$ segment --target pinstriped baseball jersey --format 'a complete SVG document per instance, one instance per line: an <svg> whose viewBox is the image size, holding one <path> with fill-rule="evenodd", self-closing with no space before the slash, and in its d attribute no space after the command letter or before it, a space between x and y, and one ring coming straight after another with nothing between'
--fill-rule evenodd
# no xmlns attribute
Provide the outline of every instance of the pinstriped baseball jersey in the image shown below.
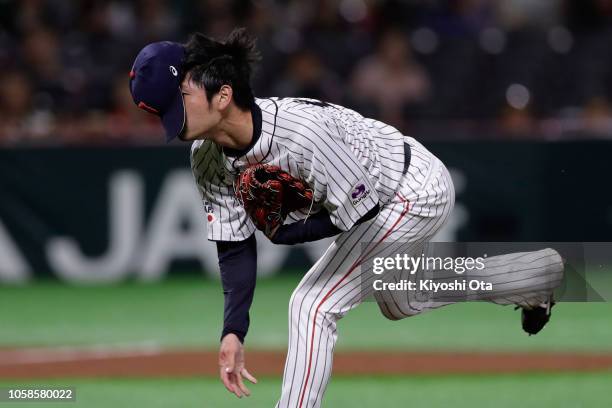
<svg viewBox="0 0 612 408"><path fill-rule="evenodd" d="M313 189L313 207L289 214L289 220L294 221L306 217L309 212L317 212L323 205L329 212L333 223L340 229L346 231L350 230L360 218L379 203L383 205L392 199L402 177L404 162L404 139L402 134L394 128L376 120L365 118L353 110L316 100L299 98L256 99L257 106L253 108L254 128L254 140L247 150L236 154L207 140L198 140L191 145L191 167L207 213L208 225L208 239L215 241L234 241L247 239L254 231L255 227L234 195L233 183L238 173L250 165L264 163L278 166L292 175L305 181Z"/></svg>
<svg viewBox="0 0 612 408"><path fill-rule="evenodd" d="M435 296L422 298L420 291L375 290L373 282L380 277L365 266L375 257L392 257L402 253L411 256L422 256L425 246L447 221L453 209L455 198L453 183L449 172L444 164L415 139L406 136L405 140L411 149L411 159L394 198L383 206L371 222L359 224L349 231L339 234L317 262L313 264L291 296L289 304L289 341L281 395L275 408L320 408L332 372L333 354L338 337L337 321L372 295L384 316L392 320L398 320L453 303L453 299L440 302ZM563 278L563 263L560 255L552 249L545 249L537 252L499 255L487 257L484 269L479 272L479 278L491 283L493 290L478 288L469 292L468 300L485 300L501 304L514 303L523 307L533 307L547 301L555 287L559 286ZM402 279L415 281L422 275L420 270L413 274L406 268L386 276L390 282L397 283ZM440 270L424 276L433 280L451 281L457 277L457 273ZM384 243L400 244L388 246Z"/></svg>

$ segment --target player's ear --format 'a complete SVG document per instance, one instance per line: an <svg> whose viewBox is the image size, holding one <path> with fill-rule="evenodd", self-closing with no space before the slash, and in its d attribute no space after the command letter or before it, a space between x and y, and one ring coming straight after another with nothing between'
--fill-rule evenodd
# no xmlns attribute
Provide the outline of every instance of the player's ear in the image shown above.
<svg viewBox="0 0 612 408"><path fill-rule="evenodd" d="M233 91L230 85L223 85L220 89L216 96L217 96L218 109L222 111L226 109L229 105L232 99L233 95Z"/></svg>

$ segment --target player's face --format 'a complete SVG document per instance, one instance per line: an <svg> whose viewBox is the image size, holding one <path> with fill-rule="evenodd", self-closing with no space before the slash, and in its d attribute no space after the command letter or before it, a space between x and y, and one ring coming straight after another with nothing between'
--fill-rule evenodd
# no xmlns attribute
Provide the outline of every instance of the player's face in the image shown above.
<svg viewBox="0 0 612 408"><path fill-rule="evenodd" d="M203 139L211 136L222 117L220 111L216 106L215 97L209 102L204 89L193 82L190 75L188 74L181 85L186 114L185 127L179 138L184 141L190 141L198 139Z"/></svg>

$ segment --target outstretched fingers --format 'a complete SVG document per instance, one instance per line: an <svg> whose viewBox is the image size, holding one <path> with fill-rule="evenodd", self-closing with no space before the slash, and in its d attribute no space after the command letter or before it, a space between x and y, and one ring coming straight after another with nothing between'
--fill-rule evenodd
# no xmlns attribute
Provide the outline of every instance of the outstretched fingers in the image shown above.
<svg viewBox="0 0 612 408"><path fill-rule="evenodd" d="M232 374L228 371L226 367L221 367L220 370L220 377L225 387L228 391L229 392L241 397L238 395L239 391L235 385L231 378Z"/></svg>
<svg viewBox="0 0 612 408"><path fill-rule="evenodd" d="M244 378L245 378L252 383L255 384L257 383L257 379L252 375L248 372L246 368L243 368L242 370L242 374Z"/></svg>
<svg viewBox="0 0 612 408"><path fill-rule="evenodd" d="M244 396L250 396L251 392L245 384L243 379L246 378L250 383L257 384L257 379L252 375L244 368L239 371L241 372L232 372L229 367L221 367L220 377L225 387L230 393L235 394L238 398L242 398Z"/></svg>
<svg viewBox="0 0 612 408"><path fill-rule="evenodd" d="M245 385L242 378L242 374L241 373L237 373L235 374L234 374L236 379L236 383L239 390L242 394L246 396L250 396L250 391Z"/></svg>

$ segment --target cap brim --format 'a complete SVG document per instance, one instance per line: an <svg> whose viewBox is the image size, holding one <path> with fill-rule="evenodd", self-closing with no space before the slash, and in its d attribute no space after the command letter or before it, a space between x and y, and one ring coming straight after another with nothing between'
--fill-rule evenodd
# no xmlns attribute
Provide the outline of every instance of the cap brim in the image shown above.
<svg viewBox="0 0 612 408"><path fill-rule="evenodd" d="M161 117L162 123L166 133L166 141L169 142L179 136L183 130L185 125L185 110L183 98L180 88L177 88L176 95L169 108Z"/></svg>

